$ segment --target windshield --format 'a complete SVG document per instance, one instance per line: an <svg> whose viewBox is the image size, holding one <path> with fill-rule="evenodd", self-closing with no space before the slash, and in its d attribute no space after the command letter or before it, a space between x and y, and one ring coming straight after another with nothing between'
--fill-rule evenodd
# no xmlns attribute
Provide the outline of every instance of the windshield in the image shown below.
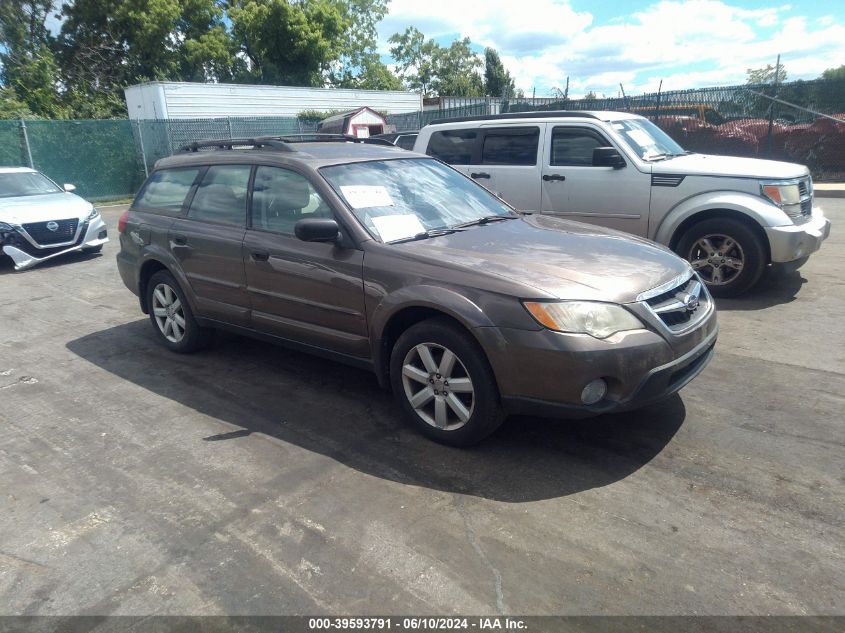
<svg viewBox="0 0 845 633"><path fill-rule="evenodd" d="M15 172L11 173L0 173L0 197L9 197L26 196L55 193L63 191L54 183L40 173L32 172Z"/></svg>
<svg viewBox="0 0 845 633"><path fill-rule="evenodd" d="M410 238L427 231L448 229L494 216L501 217L516 217L511 208L484 189L451 168L431 159L400 159L396 160L364 162L322 168L321 172L333 188L349 205L357 218L375 238L387 243Z"/></svg>
<svg viewBox="0 0 845 633"><path fill-rule="evenodd" d="M648 160L670 157L685 154L683 148L657 126L646 119L628 119L611 122L612 127L637 154L641 159Z"/></svg>

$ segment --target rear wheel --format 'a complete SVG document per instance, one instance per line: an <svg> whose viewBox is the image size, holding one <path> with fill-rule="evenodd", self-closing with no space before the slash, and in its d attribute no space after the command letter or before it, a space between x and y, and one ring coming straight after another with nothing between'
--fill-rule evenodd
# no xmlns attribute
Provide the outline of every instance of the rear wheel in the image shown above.
<svg viewBox="0 0 845 633"><path fill-rule="evenodd" d="M464 447L476 444L494 431L504 419L494 375L483 352L469 335L446 319L431 319L416 324L402 334L392 350L390 372L393 391L406 416L417 429L430 438L445 444Z"/></svg>
<svg viewBox="0 0 845 633"><path fill-rule="evenodd" d="M149 280L147 286L147 304L151 321L160 341L172 351L183 353L193 352L206 346L210 336L210 330L200 327L197 323L178 283L170 272L162 270L155 273Z"/></svg>
<svg viewBox="0 0 845 633"><path fill-rule="evenodd" d="M767 264L766 251L760 238L746 224L731 218L720 218L716 217L698 222L685 232L677 244L676 252L688 260L705 283L712 294L721 297L734 297L747 291L758 281Z"/></svg>

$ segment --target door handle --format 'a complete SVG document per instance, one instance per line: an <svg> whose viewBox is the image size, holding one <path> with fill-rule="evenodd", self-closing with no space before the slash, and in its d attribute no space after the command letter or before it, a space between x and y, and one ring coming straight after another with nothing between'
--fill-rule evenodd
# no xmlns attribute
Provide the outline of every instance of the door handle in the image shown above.
<svg viewBox="0 0 845 633"><path fill-rule="evenodd" d="M565 181L565 176L558 174L544 174L542 177L543 181Z"/></svg>
<svg viewBox="0 0 845 633"><path fill-rule="evenodd" d="M481 172L474 172L470 174L471 178L476 179L490 179L490 175L489 173Z"/></svg>
<svg viewBox="0 0 845 633"><path fill-rule="evenodd" d="M251 251L251 255L254 260L259 261L268 261L270 256L269 251Z"/></svg>
<svg viewBox="0 0 845 633"><path fill-rule="evenodd" d="M187 237L184 235L178 234L173 236L173 243L178 246L183 246L187 245Z"/></svg>

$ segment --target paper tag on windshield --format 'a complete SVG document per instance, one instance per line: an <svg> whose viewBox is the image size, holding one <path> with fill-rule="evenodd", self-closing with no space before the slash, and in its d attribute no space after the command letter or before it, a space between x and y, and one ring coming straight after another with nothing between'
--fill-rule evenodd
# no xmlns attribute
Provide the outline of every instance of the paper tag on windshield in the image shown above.
<svg viewBox="0 0 845 633"><path fill-rule="evenodd" d="M631 130L625 133L629 136L628 137L642 147L647 147L654 146L654 140L646 133L641 130Z"/></svg>
<svg viewBox="0 0 845 633"><path fill-rule="evenodd" d="M425 230L416 215L402 214L400 215L393 215L376 217L372 217L371 220L378 231L383 242L390 242L396 240L415 236Z"/></svg>
<svg viewBox="0 0 845 633"><path fill-rule="evenodd" d="M358 209L376 207L388 207L395 206L387 190L384 186L369 186L361 185L359 186L341 186L340 188L342 193L348 202L354 209Z"/></svg>

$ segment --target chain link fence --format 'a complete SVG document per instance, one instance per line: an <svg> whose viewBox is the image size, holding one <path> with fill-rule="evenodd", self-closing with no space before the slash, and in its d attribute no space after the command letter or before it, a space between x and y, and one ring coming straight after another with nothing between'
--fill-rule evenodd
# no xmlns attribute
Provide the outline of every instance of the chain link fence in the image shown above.
<svg viewBox="0 0 845 633"><path fill-rule="evenodd" d="M435 120L500 113L548 110L612 110L632 112L652 119L687 149L698 152L783 160L808 165L817 180L845 181L845 121L845 88L845 81L799 81L780 85L719 87L600 99L521 98L508 100L489 98L448 98L441 101L451 107L387 116L398 131L415 131ZM60 121L36 120L0 120L0 166L33 166L59 183L74 183L83 197L96 201L132 197L158 159L170 155L187 142L204 139L237 138L316 132L316 122L290 117L233 117L208 119Z"/></svg>

